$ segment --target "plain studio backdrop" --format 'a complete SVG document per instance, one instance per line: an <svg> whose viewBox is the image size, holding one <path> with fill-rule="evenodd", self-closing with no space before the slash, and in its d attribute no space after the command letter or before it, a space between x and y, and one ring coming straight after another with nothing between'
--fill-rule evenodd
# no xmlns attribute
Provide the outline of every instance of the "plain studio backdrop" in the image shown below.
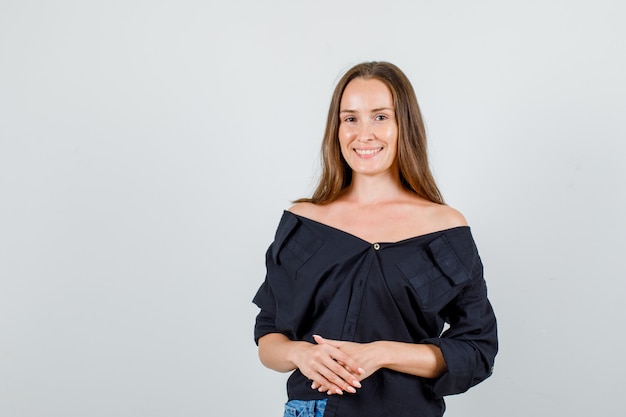
<svg viewBox="0 0 626 417"><path fill-rule="evenodd" d="M433 171L448 203L467 216L483 259L490 296L499 320L501 347L493 376L467 393L448 398L448 417L621 416L625 383L624 285L626 144L626 31L623 1L285 1L0 0L0 417L281 416L287 375L273 372L259 364L252 331L257 308L250 301L264 278L264 256L283 210L296 198L311 194L318 172L319 149L332 88L345 70L364 60L386 60L397 64L413 82L427 125Z"/></svg>

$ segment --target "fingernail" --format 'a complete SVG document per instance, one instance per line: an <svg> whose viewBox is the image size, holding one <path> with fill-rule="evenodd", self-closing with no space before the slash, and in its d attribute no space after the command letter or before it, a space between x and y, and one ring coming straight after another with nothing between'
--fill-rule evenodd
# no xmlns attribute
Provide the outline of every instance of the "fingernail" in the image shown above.
<svg viewBox="0 0 626 417"><path fill-rule="evenodd" d="M361 374L363 374L365 372L363 368L358 368L358 372Z"/></svg>
<svg viewBox="0 0 626 417"><path fill-rule="evenodd" d="M359 381L355 380L352 383L353 386L359 388L361 388L361 385Z"/></svg>
<svg viewBox="0 0 626 417"><path fill-rule="evenodd" d="M348 392L352 393L356 393L356 389L354 387L350 386L348 386L347 389Z"/></svg>

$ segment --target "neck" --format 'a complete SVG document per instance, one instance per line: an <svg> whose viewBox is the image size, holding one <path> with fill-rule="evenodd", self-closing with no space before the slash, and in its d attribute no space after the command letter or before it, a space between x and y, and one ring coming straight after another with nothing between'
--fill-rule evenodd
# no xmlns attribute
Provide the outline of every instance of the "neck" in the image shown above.
<svg viewBox="0 0 626 417"><path fill-rule="evenodd" d="M393 174L371 176L365 175L353 174L352 182L344 195L344 198L360 204L374 204L396 200L405 195L406 191L402 186L398 175L391 175Z"/></svg>

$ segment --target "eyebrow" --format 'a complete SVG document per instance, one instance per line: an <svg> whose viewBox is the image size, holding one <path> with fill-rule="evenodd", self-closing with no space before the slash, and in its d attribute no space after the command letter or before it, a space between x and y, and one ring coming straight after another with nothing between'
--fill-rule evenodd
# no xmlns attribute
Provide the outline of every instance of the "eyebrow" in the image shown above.
<svg viewBox="0 0 626 417"><path fill-rule="evenodd" d="M386 107L382 107L380 108L376 108L371 110L371 112L390 111L394 111L394 109L392 108ZM348 109L343 109L345 110L340 110L339 114L344 113L354 113L358 112L356 110Z"/></svg>

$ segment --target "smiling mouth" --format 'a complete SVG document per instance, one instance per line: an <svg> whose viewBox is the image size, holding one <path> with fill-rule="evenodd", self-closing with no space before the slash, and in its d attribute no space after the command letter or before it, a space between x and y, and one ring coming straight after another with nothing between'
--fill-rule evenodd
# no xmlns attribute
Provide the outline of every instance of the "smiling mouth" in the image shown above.
<svg viewBox="0 0 626 417"><path fill-rule="evenodd" d="M376 154L382 150L384 148L380 147L379 148L369 149L354 149L357 154L361 156L371 156Z"/></svg>

